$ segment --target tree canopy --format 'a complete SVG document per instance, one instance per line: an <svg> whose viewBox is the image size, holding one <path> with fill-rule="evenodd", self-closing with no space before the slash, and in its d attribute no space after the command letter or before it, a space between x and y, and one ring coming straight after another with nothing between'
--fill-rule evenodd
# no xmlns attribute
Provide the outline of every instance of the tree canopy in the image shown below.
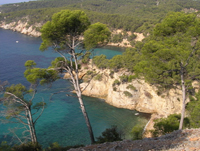
<svg viewBox="0 0 200 151"><path fill-rule="evenodd" d="M173 12L168 14L161 22L162 23L157 24L153 32L153 34L148 37L144 45L141 50L141 57L139 61L134 68L134 71L139 75L144 77L146 81L152 84L169 89L175 87L181 89L183 97L182 100L182 113L180 125L179 129L182 129L185 110L186 96L188 93L192 93L192 81L200 79L200 57L199 59L200 51L200 42L199 38L200 32L199 28L200 20L195 14L177 13Z"/></svg>

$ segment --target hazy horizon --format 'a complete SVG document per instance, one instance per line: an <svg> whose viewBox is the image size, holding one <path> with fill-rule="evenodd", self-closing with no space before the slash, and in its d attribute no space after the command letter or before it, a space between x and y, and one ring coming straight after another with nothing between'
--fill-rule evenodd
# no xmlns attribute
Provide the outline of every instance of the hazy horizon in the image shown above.
<svg viewBox="0 0 200 151"><path fill-rule="evenodd" d="M0 3L1 5L4 4L17 3L23 2L34 1L32 0L0 0Z"/></svg>

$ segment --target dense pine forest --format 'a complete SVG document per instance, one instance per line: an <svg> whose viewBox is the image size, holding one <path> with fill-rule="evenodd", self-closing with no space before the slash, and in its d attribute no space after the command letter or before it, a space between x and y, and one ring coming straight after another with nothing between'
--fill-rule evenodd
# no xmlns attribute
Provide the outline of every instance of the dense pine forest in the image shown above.
<svg viewBox="0 0 200 151"><path fill-rule="evenodd" d="M38 23L44 23L49 20L53 14L61 10L67 9L74 10L83 10L88 16L91 22L91 23L100 22L107 24L111 28L119 29L123 29L129 31L148 33L152 28L157 23L169 12L172 11L176 12L183 11L189 11L194 12L200 9L200 4L198 0L136 0L39 0L37 1L33 1L14 4L10 4L4 5L0 7L0 20L8 23L14 21L22 19L28 21L30 26L31 25L37 22Z"/></svg>

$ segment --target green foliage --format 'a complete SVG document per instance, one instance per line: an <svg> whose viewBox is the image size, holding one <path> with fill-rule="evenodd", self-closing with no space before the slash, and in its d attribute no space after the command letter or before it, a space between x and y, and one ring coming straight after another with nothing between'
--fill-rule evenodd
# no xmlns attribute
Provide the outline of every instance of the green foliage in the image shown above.
<svg viewBox="0 0 200 151"><path fill-rule="evenodd" d="M142 136L144 127L139 125L135 125L132 129L131 132L132 140L137 140L142 139Z"/></svg>
<svg viewBox="0 0 200 151"><path fill-rule="evenodd" d="M112 126L111 128L107 128L103 133L102 131L102 135L96 138L98 140L96 142L98 143L111 142L123 140L121 139L121 135L118 131L116 126Z"/></svg>
<svg viewBox="0 0 200 151"><path fill-rule="evenodd" d="M11 85L11 86L6 88L6 92L8 92L13 94L20 98L20 99L24 99L24 95L28 93L30 91L28 90L27 90L25 86L21 84L19 84L13 85L15 84ZM5 94L4 97L8 97L11 95Z"/></svg>
<svg viewBox="0 0 200 151"><path fill-rule="evenodd" d="M178 130L179 128L180 115L176 114L172 114L166 118L162 118L155 120L154 128L155 130L153 131L153 135L154 137L158 137L158 136L166 134L175 131L173 130ZM189 127L189 120L190 119L186 118L184 120L184 128Z"/></svg>
<svg viewBox="0 0 200 151"><path fill-rule="evenodd" d="M123 67L123 59L121 55L115 55L113 58L108 61L108 65L110 69L114 69L115 71Z"/></svg>
<svg viewBox="0 0 200 151"><path fill-rule="evenodd" d="M30 143L18 145L16 145L11 149L14 151L38 151L42 150L42 148L40 144L39 143L35 143L35 144L30 142Z"/></svg>
<svg viewBox="0 0 200 151"><path fill-rule="evenodd" d="M130 98L134 96L130 93L131 92L125 91L123 92L123 93L125 96Z"/></svg>
<svg viewBox="0 0 200 151"><path fill-rule="evenodd" d="M10 151L11 150L11 146L8 145L6 141L2 141L0 147L0 151Z"/></svg>
<svg viewBox="0 0 200 151"><path fill-rule="evenodd" d="M196 93L195 97L190 97L190 101L187 105L186 108L188 113L188 117L190 121L190 126L193 128L199 128L200 126L200 111L199 113L200 109L200 91L197 93Z"/></svg>
<svg viewBox="0 0 200 151"><path fill-rule="evenodd" d="M116 34L111 38L111 42L116 43L121 43L123 39L123 35L120 33L121 34Z"/></svg>
<svg viewBox="0 0 200 151"><path fill-rule="evenodd" d="M55 143L50 144L50 146L43 151L65 151L70 149L71 148L75 148L84 147L84 145L80 145L68 146L64 147L60 146L57 142L53 142Z"/></svg>
<svg viewBox="0 0 200 151"><path fill-rule="evenodd" d="M123 83L132 82L132 80L136 77L133 75L124 75L119 77L121 82Z"/></svg>
<svg viewBox="0 0 200 151"><path fill-rule="evenodd" d="M129 85L125 88L130 89L134 91L137 91L136 87L133 86L133 85Z"/></svg>
<svg viewBox="0 0 200 151"><path fill-rule="evenodd" d="M86 53L81 60L83 64L85 64L89 63L91 52L86 52Z"/></svg>
<svg viewBox="0 0 200 151"><path fill-rule="evenodd" d="M58 79L59 79L58 72L55 70L51 70L39 68L33 68L33 61L28 60L25 64L26 68L25 73L24 71L24 75L27 80L28 81L33 84L37 84L37 82L40 82L41 85L48 84L53 82ZM55 61L52 62L52 66L59 65L57 66L61 65L58 63L60 60L60 58L56 58Z"/></svg>
<svg viewBox="0 0 200 151"><path fill-rule="evenodd" d="M192 79L199 78L199 72L198 68L200 67L198 55L199 55L199 40L199 33L200 33L198 25L199 25L200 21L195 14L189 14L181 13L177 12L177 13L173 12L168 14L165 19L163 19L161 23L157 24L153 32L145 41L143 45L139 50L141 54L139 61L134 67L135 72L139 77L144 76L145 80L152 84L158 85L164 88L168 89L174 87L181 84L180 75L182 68L180 67L184 67L184 72L185 82L186 87L191 87Z"/></svg>
<svg viewBox="0 0 200 151"><path fill-rule="evenodd" d="M107 68L108 60L107 58L106 60L106 56L102 54L103 55L97 56L95 56L92 61L93 61L93 62L98 68L102 69L106 69Z"/></svg>
<svg viewBox="0 0 200 151"><path fill-rule="evenodd" d="M45 50L49 47L54 45L55 44L59 45L60 47L57 49L62 50L70 49L68 45L66 45L66 38L64 38L68 35L79 36L84 33L84 32L88 27L90 24L89 20L87 16L83 11L77 10L73 11L67 10L63 10L59 12L54 14L51 21L49 21L43 25L42 29L41 30L42 36L42 41L43 41L40 47L40 50L44 51ZM70 43L71 43L71 41L67 41Z"/></svg>
<svg viewBox="0 0 200 151"><path fill-rule="evenodd" d="M98 22L98 23L93 24L89 26L89 27L84 33L84 44L86 49L89 50L98 46L99 45L106 45L108 43L110 35L111 35L111 33L107 27L107 25L103 24Z"/></svg>
<svg viewBox="0 0 200 151"><path fill-rule="evenodd" d="M109 75L111 78L115 78L114 77L113 74L114 76L114 71L110 71Z"/></svg>
<svg viewBox="0 0 200 151"><path fill-rule="evenodd" d="M94 78L94 80L101 81L102 81L102 74L97 74Z"/></svg>
<svg viewBox="0 0 200 151"><path fill-rule="evenodd" d="M126 39L130 42L136 39L134 38L137 38L137 35L133 34L132 34Z"/></svg>
<svg viewBox="0 0 200 151"><path fill-rule="evenodd" d="M25 62L25 66L28 70L28 68L32 68L36 66L36 62L35 64L34 60L29 60Z"/></svg>
<svg viewBox="0 0 200 151"><path fill-rule="evenodd" d="M116 79L113 83L112 85L113 87L117 85L120 85L122 83L120 81Z"/></svg>

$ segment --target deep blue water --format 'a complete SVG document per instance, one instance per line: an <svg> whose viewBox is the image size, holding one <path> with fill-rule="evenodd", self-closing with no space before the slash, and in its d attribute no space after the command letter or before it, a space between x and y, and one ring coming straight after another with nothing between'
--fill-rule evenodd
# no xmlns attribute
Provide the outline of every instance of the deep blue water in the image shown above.
<svg viewBox="0 0 200 151"><path fill-rule="evenodd" d="M49 99L52 93L70 88L70 83L66 80L59 80L52 84L52 88L46 87L39 87L38 92L33 102L35 102L44 100L47 104L47 108L45 109L43 114L36 124L36 131L39 142L46 148L50 143L57 142L63 146L81 144L89 144L90 142L89 135L87 129L78 101L75 97L67 97L65 92L54 95L51 100ZM22 83L28 87L29 85L22 73L25 71L24 63L28 60L35 60L38 67L48 67L53 59L60 56L52 51L39 52L39 47L41 43L41 38L31 37L7 30L0 29L0 81L9 81L10 84L15 84ZM140 116L135 116L135 111L116 108L107 104L102 99L87 97L83 97L84 102L91 122L95 137L98 137L105 129L115 125L124 133L124 138L129 139L130 137L130 132L133 126L138 123L145 124L147 121L144 115L140 114ZM97 48L94 53L96 55L105 54L107 58L111 58L115 55L122 54L123 50L121 48L111 47ZM8 128L21 127L21 125L13 124L6 124L0 123L0 141L11 141L12 135L8 130ZM16 133L21 136L21 130ZM1 111L3 107L1 103L0 107ZM17 44L16 41L20 41Z"/></svg>

